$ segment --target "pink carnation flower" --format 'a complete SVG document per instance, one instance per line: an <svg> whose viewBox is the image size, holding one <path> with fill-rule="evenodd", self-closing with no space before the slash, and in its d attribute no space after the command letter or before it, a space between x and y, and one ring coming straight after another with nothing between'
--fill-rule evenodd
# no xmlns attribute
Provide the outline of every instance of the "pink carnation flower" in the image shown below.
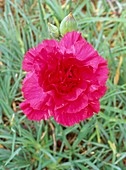
<svg viewBox="0 0 126 170"><path fill-rule="evenodd" d="M93 49L92 45L87 42L81 35L80 33L74 31L68 33L58 42L55 40L45 40L40 44L38 46L31 49L26 53L23 62L23 69L28 72L26 77L23 82L23 86L22 90L24 95L25 101L21 103L20 107L27 116L29 120L39 121L43 119L47 120L50 116L54 117L55 121L65 126L71 126L81 121L90 117L95 113L98 113L100 109L100 105L99 100L106 92L106 88L105 84L108 77L107 74L108 74L107 61L98 54L98 52Z"/></svg>

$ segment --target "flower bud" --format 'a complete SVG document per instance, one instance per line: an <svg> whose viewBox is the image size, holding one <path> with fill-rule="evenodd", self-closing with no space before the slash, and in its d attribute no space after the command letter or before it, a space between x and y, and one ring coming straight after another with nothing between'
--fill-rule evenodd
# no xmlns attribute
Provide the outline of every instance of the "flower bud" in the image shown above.
<svg viewBox="0 0 126 170"><path fill-rule="evenodd" d="M48 28L51 38L58 38L59 36L59 31L57 27L55 25L48 23Z"/></svg>
<svg viewBox="0 0 126 170"><path fill-rule="evenodd" d="M75 31L73 30L77 31L78 29L77 23L72 14L71 12L70 14L65 17L62 21L60 25L60 32L62 36L68 32Z"/></svg>

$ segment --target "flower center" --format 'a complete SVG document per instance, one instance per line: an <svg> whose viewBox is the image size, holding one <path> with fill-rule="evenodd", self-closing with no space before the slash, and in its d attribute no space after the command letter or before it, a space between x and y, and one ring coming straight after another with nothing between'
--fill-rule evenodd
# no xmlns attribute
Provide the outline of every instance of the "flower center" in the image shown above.
<svg viewBox="0 0 126 170"><path fill-rule="evenodd" d="M54 90L55 89L59 94L64 95L65 95L74 90L74 88L76 88L80 82L80 77L78 76L79 74L79 68L75 65L70 64L72 65L68 64L70 63L65 64L60 62L55 70L49 71L46 72L45 77L43 84L43 89L46 91Z"/></svg>
<svg viewBox="0 0 126 170"><path fill-rule="evenodd" d="M78 69L77 67L72 65L72 66L69 67L59 71L59 80L57 86L58 92L62 94L66 94L72 91L78 84L79 83L79 79L77 73Z"/></svg>

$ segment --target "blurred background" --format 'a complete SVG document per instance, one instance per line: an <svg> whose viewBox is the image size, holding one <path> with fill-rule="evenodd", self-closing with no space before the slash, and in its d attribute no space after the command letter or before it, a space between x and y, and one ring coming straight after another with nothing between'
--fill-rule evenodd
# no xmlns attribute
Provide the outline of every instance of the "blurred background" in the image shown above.
<svg viewBox="0 0 126 170"><path fill-rule="evenodd" d="M85 170L126 170L126 0L41 0L0 0L0 170ZM48 23L53 24L59 28L60 24L64 17L70 13L71 11L77 22L79 30L84 38L93 45L96 50L108 61L109 73L109 79L107 83L108 89L107 93L101 100L101 109L100 113L85 121L71 127L64 127L58 124L53 120L37 122L27 120L27 119L20 109L19 105L23 99L21 91L22 81L26 73L22 69L22 62L25 52L30 48L34 47L44 39L48 39L52 38L48 29Z"/></svg>

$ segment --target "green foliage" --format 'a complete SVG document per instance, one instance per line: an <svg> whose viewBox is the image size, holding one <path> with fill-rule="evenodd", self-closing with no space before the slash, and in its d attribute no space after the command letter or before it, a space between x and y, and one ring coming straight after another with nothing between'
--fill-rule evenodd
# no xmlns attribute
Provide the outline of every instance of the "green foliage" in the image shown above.
<svg viewBox="0 0 126 170"><path fill-rule="evenodd" d="M103 0L94 1L82 0L75 1L67 0L63 5L63 2L59 0L37 0L33 0L25 1L15 0L13 4L11 0L6 0L3 13L0 12L1 15L0 20L0 170L19 170L23 169L30 170L83 170L125 170L126 166L126 96L126 69L125 65L126 61L126 26L125 22L126 12L126 5L125 1L115 1L115 2ZM72 127L64 127L56 123L53 119L50 121L33 122L26 119L19 107L19 105L23 99L21 92L22 80L26 74L22 69L22 62L25 52L30 48L36 45L44 39L49 37L47 26L47 21L59 27L61 21L71 10L76 19L80 30L84 38L86 38L98 51L102 56L108 60L109 70L108 90L106 94L101 100L101 112L88 120ZM121 56L123 61L118 73L117 70ZM115 77L120 79L114 82Z"/></svg>

